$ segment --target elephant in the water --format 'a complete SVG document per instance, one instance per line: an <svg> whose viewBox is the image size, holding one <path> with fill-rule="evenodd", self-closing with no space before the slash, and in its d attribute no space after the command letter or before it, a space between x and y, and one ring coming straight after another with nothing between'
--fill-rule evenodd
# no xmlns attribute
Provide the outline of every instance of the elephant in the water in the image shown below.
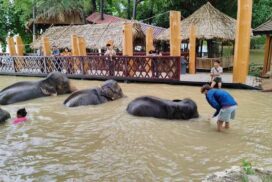
<svg viewBox="0 0 272 182"><path fill-rule="evenodd" d="M68 107L74 107L86 105L96 105L116 100L123 97L124 96L121 88L117 82L113 80L108 80L103 83L101 87L91 89L81 90L73 93L64 101L64 105Z"/></svg>
<svg viewBox="0 0 272 182"><path fill-rule="evenodd" d="M155 97L147 96L143 96L145 97L141 97L137 98L131 102L129 104L127 108L128 113L133 114L131 115L150 117L169 119L178 119L187 120L193 118L198 118L199 116L196 103L192 100L190 99L176 100L170 101L172 100L166 100Z"/></svg>
<svg viewBox="0 0 272 182"><path fill-rule="evenodd" d="M0 123L5 121L11 117L9 112L6 111L1 109L0 107Z"/></svg>
<svg viewBox="0 0 272 182"><path fill-rule="evenodd" d="M32 81L19 82L5 88L1 91L0 92L0 105L5 105L12 104L18 102L25 101L41 97L49 96L54 95L60 95L70 93L76 90L76 89L72 87L67 76L61 73L57 72L53 72L48 75L45 79L38 81Z"/></svg>

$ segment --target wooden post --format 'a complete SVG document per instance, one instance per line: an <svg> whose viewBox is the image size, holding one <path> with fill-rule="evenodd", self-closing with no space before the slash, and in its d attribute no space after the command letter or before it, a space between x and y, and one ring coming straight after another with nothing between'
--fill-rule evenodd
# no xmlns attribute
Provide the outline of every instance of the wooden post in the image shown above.
<svg viewBox="0 0 272 182"><path fill-rule="evenodd" d="M170 56L180 56L181 54L180 50L181 42L181 13L178 11L170 11Z"/></svg>
<svg viewBox="0 0 272 182"><path fill-rule="evenodd" d="M190 29L190 42L189 59L189 73L191 74L195 74L196 72L196 29L195 25L191 24Z"/></svg>
<svg viewBox="0 0 272 182"><path fill-rule="evenodd" d="M238 0L238 8L237 23L236 27L235 52L234 56L233 77L233 82L238 83L245 83L247 79L248 73L249 60L250 44L251 27L252 11L252 6L253 0Z"/></svg>
<svg viewBox="0 0 272 182"><path fill-rule="evenodd" d="M78 52L80 56L87 56L86 47L86 42L84 38L82 37L78 37Z"/></svg>
<svg viewBox="0 0 272 182"><path fill-rule="evenodd" d="M42 41L43 55L46 56L50 56L51 54L51 48L49 40L49 38L45 36L42 37Z"/></svg>
<svg viewBox="0 0 272 182"><path fill-rule="evenodd" d="M87 56L86 46L86 42L84 38L85 37L78 37L78 48L79 56ZM82 64L84 73L86 73L90 71L89 61L88 63L87 59L82 58ZM80 64L80 61L78 60L77 59L77 64L81 65Z"/></svg>
<svg viewBox="0 0 272 182"><path fill-rule="evenodd" d="M7 43L10 57L11 56L16 56L16 51L14 42L13 37L7 37Z"/></svg>
<svg viewBox="0 0 272 182"><path fill-rule="evenodd" d="M72 36L71 34L71 41L72 55L75 56L79 56L79 50L78 43L78 39L77 35L73 34Z"/></svg>
<svg viewBox="0 0 272 182"><path fill-rule="evenodd" d="M123 32L123 55L126 56L133 56L133 38L132 27L133 27L132 23L125 23L123 29L124 29Z"/></svg>
<svg viewBox="0 0 272 182"><path fill-rule="evenodd" d="M154 49L153 40L153 35L154 31L153 28L148 28L146 32L146 55L149 55L149 51L153 50ZM147 59L148 62L146 66L145 67L146 72L151 72L152 69L151 68L152 61Z"/></svg>
<svg viewBox="0 0 272 182"><path fill-rule="evenodd" d="M18 34L16 37L15 35L16 48L16 52L17 56L23 56L24 55L24 51L25 51L23 42L20 36Z"/></svg>
<svg viewBox="0 0 272 182"><path fill-rule="evenodd" d="M80 49L79 46L79 39L77 35L73 34L72 36L71 34L71 44L72 52L72 56L80 56L79 49ZM71 64L75 73L80 73L80 60L78 59L73 59L72 61L71 59Z"/></svg>
<svg viewBox="0 0 272 182"><path fill-rule="evenodd" d="M133 56L133 31L132 33L133 24L131 23L125 23L123 27L123 56ZM130 60L128 65L129 69L125 71L129 71L129 75L132 76L133 76L135 72L134 69L134 65L133 60Z"/></svg>
<svg viewBox="0 0 272 182"><path fill-rule="evenodd" d="M20 36L18 35L16 36L15 37L14 35L13 40L15 39L15 40L16 46L15 44L16 51L16 55L19 56L24 56L24 45L22 40ZM16 58L14 62L14 64L17 72L18 71L19 71L24 68L23 63L24 59L22 58Z"/></svg>
<svg viewBox="0 0 272 182"><path fill-rule="evenodd" d="M270 35L266 35L265 51L264 59L264 63L262 73L263 77L268 71L269 73L271 65L272 53L272 37Z"/></svg>
<svg viewBox="0 0 272 182"><path fill-rule="evenodd" d="M148 28L146 32L146 55L148 55L150 50L153 50L154 49L153 40L153 31L154 33L153 28Z"/></svg>

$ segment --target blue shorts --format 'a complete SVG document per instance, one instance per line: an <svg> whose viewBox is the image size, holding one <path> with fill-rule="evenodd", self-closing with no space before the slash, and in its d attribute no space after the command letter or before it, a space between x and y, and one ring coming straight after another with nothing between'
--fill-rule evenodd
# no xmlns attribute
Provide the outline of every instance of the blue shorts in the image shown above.
<svg viewBox="0 0 272 182"><path fill-rule="evenodd" d="M218 118L219 121L229 122L230 120L235 118L235 114L237 107L237 105L233 105L235 106L225 107L227 108L222 108L219 113Z"/></svg>

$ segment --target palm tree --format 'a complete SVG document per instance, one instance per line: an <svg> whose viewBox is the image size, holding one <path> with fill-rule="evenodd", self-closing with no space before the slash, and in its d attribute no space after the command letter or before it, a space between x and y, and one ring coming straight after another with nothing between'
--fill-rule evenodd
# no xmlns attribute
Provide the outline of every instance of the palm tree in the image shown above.
<svg viewBox="0 0 272 182"><path fill-rule="evenodd" d="M54 20L59 21L63 21L68 17L73 17L77 15L80 15L83 21L84 17L83 4L83 0L68 0L70 1L64 0L36 0L37 13L37 17L41 17L41 18Z"/></svg>

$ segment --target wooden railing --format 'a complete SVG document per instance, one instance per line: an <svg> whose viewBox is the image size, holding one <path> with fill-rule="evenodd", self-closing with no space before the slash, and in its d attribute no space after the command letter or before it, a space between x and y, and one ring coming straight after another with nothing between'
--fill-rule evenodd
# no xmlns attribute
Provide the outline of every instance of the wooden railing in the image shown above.
<svg viewBox="0 0 272 182"><path fill-rule="evenodd" d="M152 80L180 80L180 71L181 67L180 62L180 57L160 56L117 56L112 58L103 56L81 56L75 57L51 56L47 57L37 56L25 56L21 57L13 56L14 57L6 56L0 56L0 74L17 75L40 76L44 76L51 72L58 71L67 74L68 77L87 78L103 78L101 79L117 78L125 80L133 79Z"/></svg>

